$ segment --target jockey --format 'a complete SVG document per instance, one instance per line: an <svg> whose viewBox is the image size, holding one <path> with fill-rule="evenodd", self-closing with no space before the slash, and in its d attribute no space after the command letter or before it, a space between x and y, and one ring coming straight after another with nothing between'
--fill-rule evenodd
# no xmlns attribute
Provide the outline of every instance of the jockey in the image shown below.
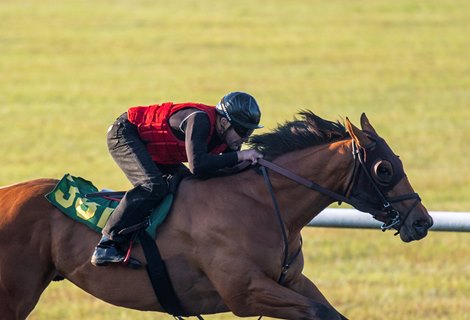
<svg viewBox="0 0 470 320"><path fill-rule="evenodd" d="M93 265L98 266L122 262L126 256L121 246L130 242L130 233L124 234L120 231L141 223L153 208L164 198L168 191L166 176L181 173L188 173L188 168L181 162L188 162L190 172L198 177L206 178L215 175L218 170L235 165L239 162L248 160L255 164L262 156L257 150L240 150L242 144L253 133L254 129L263 128L259 124L261 114L257 102L251 95L241 92L233 92L224 96L215 107L197 103L187 103L175 104L170 102L156 105L133 107L119 117L109 129L107 137L108 148L113 158L126 175L134 187L127 192L107 222L102 231L103 236L94 251L91 261Z"/></svg>

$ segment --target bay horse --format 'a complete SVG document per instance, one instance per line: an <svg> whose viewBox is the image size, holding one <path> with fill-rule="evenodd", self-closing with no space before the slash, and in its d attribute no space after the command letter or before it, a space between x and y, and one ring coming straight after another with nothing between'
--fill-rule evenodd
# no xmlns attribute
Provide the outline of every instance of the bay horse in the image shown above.
<svg viewBox="0 0 470 320"><path fill-rule="evenodd" d="M157 242L168 269L177 296L188 315L211 314L230 311L240 317L260 315L285 319L346 319L328 301L316 286L302 272L304 262L301 250L301 229L322 210L335 201L334 194L340 195L358 208L372 213L385 224L385 229L395 228L404 242L422 239L432 225L432 220L404 173L401 162L370 124L364 113L361 118L362 130L357 128L346 117L345 124L325 120L308 111L301 111L301 117L280 125L275 131L252 137L251 146L261 151L267 159L298 177L313 181L331 193L327 195L317 190L312 190L284 175L270 170L269 182L275 194L271 195L257 166L237 174L205 180L186 179L180 184L171 213L159 230ZM145 270L134 270L121 265L102 267L93 267L89 259L99 238L99 234L67 217L50 204L43 196L54 188L58 179L38 179L0 188L0 312L2 319L25 319L37 303L42 293L52 280L63 277L97 298L118 306L140 310L162 312ZM281 235L272 200L276 202L285 236ZM140 245L136 245L132 256L145 262ZM292 260L287 270L281 270L284 252L289 252L288 261ZM281 273L284 277L282 284L277 283Z"/></svg>

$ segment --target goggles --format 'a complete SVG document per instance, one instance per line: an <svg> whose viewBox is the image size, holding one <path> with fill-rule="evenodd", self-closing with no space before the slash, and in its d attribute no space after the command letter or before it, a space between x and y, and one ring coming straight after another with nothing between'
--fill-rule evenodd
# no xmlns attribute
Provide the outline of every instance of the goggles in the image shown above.
<svg viewBox="0 0 470 320"><path fill-rule="evenodd" d="M232 125L232 126L234 130L240 137L241 138L247 138L252 134L254 130L253 129L249 129L242 126L236 125Z"/></svg>

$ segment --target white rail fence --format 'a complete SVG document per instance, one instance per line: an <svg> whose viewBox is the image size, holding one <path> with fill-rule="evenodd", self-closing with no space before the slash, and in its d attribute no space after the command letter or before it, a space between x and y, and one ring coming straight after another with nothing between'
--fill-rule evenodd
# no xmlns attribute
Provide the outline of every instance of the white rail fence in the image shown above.
<svg viewBox="0 0 470 320"><path fill-rule="evenodd" d="M323 211L308 224L308 226L319 227L342 228L358 228L379 229L382 223L372 218L370 214L361 212L354 209L346 209L328 208ZM445 231L466 232L470 232L470 212L457 212L435 211L429 212L433 219L434 223L430 230L435 231Z"/></svg>

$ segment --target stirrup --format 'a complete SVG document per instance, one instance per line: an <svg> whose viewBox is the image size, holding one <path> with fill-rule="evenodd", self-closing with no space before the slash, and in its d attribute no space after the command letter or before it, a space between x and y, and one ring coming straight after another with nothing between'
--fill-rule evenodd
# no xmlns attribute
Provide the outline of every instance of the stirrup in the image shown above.
<svg viewBox="0 0 470 320"><path fill-rule="evenodd" d="M142 267L142 263L137 259L131 257L131 252L133 247L134 241L137 235L137 232L135 232L132 236L129 242L129 245L126 251L125 257L123 261L122 262L123 265L128 266L134 269L137 269Z"/></svg>
<svg viewBox="0 0 470 320"><path fill-rule="evenodd" d="M150 216L146 216L144 220L144 221L141 222L133 225L129 227L124 228L117 233L120 235L125 235L130 233L134 233L139 230L147 228L150 224L151 223Z"/></svg>

